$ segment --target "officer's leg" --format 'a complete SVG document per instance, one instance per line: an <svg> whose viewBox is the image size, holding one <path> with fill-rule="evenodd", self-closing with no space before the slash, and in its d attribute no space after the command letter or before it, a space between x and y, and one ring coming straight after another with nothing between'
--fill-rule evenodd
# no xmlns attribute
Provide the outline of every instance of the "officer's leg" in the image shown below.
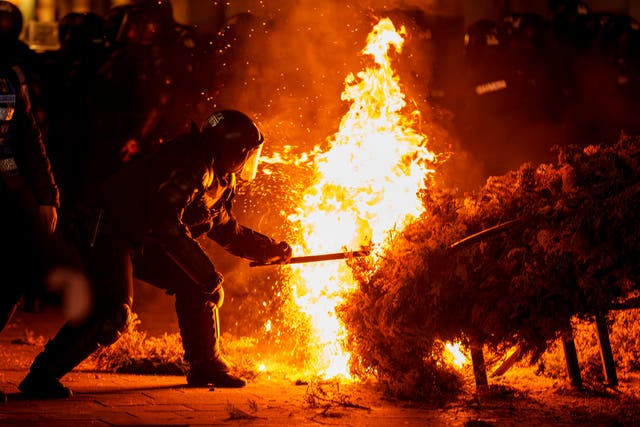
<svg viewBox="0 0 640 427"><path fill-rule="evenodd" d="M11 191L3 179L5 177L0 177L0 250L0 331L4 328L11 318L20 299L26 295L28 290L33 289L42 278L43 250L44 243L29 195Z"/></svg>
<svg viewBox="0 0 640 427"><path fill-rule="evenodd" d="M3 268L4 272L4 277L0 278L0 331L2 331L9 322L23 294L21 287L16 284L20 283L16 273L12 267L12 263L3 264L3 262L8 260L8 254L4 253L4 251L0 249L0 264ZM5 403L7 399L5 394L0 389L0 404ZM5 244L7 243L0 243L0 246Z"/></svg>
<svg viewBox="0 0 640 427"><path fill-rule="evenodd" d="M1 284L0 293L0 331L2 331L11 318L22 295L15 284L6 282Z"/></svg>
<svg viewBox="0 0 640 427"><path fill-rule="evenodd" d="M218 310L223 301L223 294L222 290L214 301L206 298L195 283L167 256L160 246L147 245L142 256L134 258L134 275L140 279L175 294L175 306L186 360L190 367L187 377L187 382L194 386L206 386L210 384L219 387L236 388L246 386L246 381L229 373L229 366L222 356L220 350L220 332Z"/></svg>
<svg viewBox="0 0 640 427"><path fill-rule="evenodd" d="M28 209L24 198L10 187L9 182L5 181L6 176L0 176L0 295L0 332L8 324L21 298L25 295L27 289L35 284L31 281L38 279L36 273L41 252L39 237L39 229L32 210ZM0 390L0 404L6 402L6 395Z"/></svg>
<svg viewBox="0 0 640 427"><path fill-rule="evenodd" d="M94 308L92 313L84 322L78 323L67 322L52 340L48 342L44 349L35 359L27 376L19 385L19 389L27 395L40 398L61 398L70 396L71 392L59 382L59 379L74 368L89 356L100 346L109 345L116 341L127 327L130 317L133 291L132 282L132 269L129 250L125 244L120 242L102 241L88 255L88 268L94 291Z"/></svg>
<svg viewBox="0 0 640 427"><path fill-rule="evenodd" d="M176 292L176 309L185 350L185 359L190 363L190 370L187 376L187 382L192 386L204 386L211 385L227 388L238 388L247 385L245 380L230 373L228 363L223 357L220 350L220 339L219 306L223 303L224 294L221 287L216 301L209 301L204 299L201 294L197 295L186 291Z"/></svg>

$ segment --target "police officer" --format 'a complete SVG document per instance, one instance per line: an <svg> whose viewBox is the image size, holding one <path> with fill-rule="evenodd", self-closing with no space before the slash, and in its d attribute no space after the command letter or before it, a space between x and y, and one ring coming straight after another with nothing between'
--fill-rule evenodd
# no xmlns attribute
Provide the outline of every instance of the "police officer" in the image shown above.
<svg viewBox="0 0 640 427"><path fill-rule="evenodd" d="M131 4L123 4L121 5L112 6L105 14L103 19L104 21L105 40L106 46L110 51L118 49L123 44L118 40L118 36L122 22L128 10L129 10L134 6Z"/></svg>
<svg viewBox="0 0 640 427"><path fill-rule="evenodd" d="M96 308L91 317L80 325L67 323L36 358L29 374L18 387L26 394L46 398L60 398L72 394L59 380L101 345L108 345L116 341L128 323L132 304L133 274L176 295L176 307L186 360L190 366L186 381L192 386L243 387L246 381L233 375L220 353L217 311L222 302L222 276L193 237L203 232L234 254L263 263L287 261L291 255L291 247L285 242L279 242L238 224L230 211L237 176L253 177L263 142L262 135L249 116L234 110L222 110L211 115L200 129L196 128L163 145L156 151L123 168L104 183L88 204L96 213L94 221L88 221L87 265L95 290Z"/></svg>
<svg viewBox="0 0 640 427"><path fill-rule="evenodd" d="M92 139L88 124L89 118L87 108L89 101L88 94L96 84L95 77L106 58L104 23L101 17L94 13L81 13L73 12L63 16L58 25L60 46L58 50L41 53L43 94L47 127L47 146L53 169L60 188L62 208L72 205L83 190L88 152Z"/></svg>
<svg viewBox="0 0 640 427"><path fill-rule="evenodd" d="M464 147L480 161L484 163L487 174L499 173L504 164L498 164L499 154L505 150L501 145L505 139L503 122L505 116L514 106L514 96L512 89L515 72L508 55L508 45L500 31L500 27L495 20L483 19L470 25L465 34L465 74L461 83L462 89L456 103L456 127Z"/></svg>
<svg viewBox="0 0 640 427"><path fill-rule="evenodd" d="M43 279L45 265L44 246L46 237L55 230L57 221L57 209L59 201L58 190L52 174L43 139L43 134L34 114L30 86L23 69L19 64L22 47L18 39L22 24L22 16L17 7L6 1L0 1L0 220L0 272L0 331L7 324L20 298Z"/></svg>
<svg viewBox="0 0 640 427"><path fill-rule="evenodd" d="M587 3L581 0L549 0L548 7L553 31L558 42L563 48L570 46L576 47L582 44L584 35L582 32L585 26L583 21L588 20L591 12Z"/></svg>
<svg viewBox="0 0 640 427"><path fill-rule="evenodd" d="M34 114L34 108L31 98L31 88L23 69L17 63L15 57L3 53L13 51L18 43L18 36L21 30L21 15L17 7L6 1L0 1L0 50L3 54L0 58L0 173L7 190L21 195L21 199L35 207L44 229L53 232L57 223L58 192L46 152L42 132Z"/></svg>

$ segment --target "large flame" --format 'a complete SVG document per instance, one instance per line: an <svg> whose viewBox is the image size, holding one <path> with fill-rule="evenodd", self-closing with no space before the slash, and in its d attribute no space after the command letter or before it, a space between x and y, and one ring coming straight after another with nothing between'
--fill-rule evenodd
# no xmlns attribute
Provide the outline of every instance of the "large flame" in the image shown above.
<svg viewBox="0 0 640 427"><path fill-rule="evenodd" d="M372 244L377 251L391 229L402 227L407 220L420 214L424 209L417 195L432 171L427 167L436 157L426 148L427 137L415 130L418 112L405 110L406 102L399 80L392 67L389 55L390 50L400 53L403 43L404 28L397 32L391 20L386 18L379 21L368 36L367 44L361 53L373 57L374 65L346 78L342 99L351 103L349 110L342 118L338 132L329 138L330 148L315 159L317 168L314 183L305 190L301 204L290 218L296 225L300 242L293 247L296 254L318 254L340 250L356 250ZM333 261L294 266L291 280L297 305L308 315L318 343L318 364L315 371L326 376L348 375L348 356L339 345L345 333L335 313L335 309L343 300L344 295L356 285L348 267L342 262Z"/></svg>

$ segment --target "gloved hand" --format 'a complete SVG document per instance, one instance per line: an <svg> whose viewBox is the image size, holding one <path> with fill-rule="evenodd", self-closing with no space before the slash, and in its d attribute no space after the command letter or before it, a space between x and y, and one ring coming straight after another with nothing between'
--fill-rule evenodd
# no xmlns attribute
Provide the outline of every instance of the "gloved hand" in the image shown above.
<svg viewBox="0 0 640 427"><path fill-rule="evenodd" d="M274 243L266 248L265 258L258 261L262 264L268 265L271 264L282 264L286 263L291 259L292 255L292 248L286 241L282 241L278 243Z"/></svg>

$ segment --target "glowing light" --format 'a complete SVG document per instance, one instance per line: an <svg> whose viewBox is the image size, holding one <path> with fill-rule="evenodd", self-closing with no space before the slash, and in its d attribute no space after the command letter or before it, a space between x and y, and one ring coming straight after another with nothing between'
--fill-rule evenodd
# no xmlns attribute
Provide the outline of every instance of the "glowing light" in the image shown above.
<svg viewBox="0 0 640 427"><path fill-rule="evenodd" d="M295 213L290 218L299 232L299 241L294 246L294 254L312 254L359 249L364 246L384 242L389 231L403 226L407 220L422 213L424 209L416 193L425 185L425 179L432 171L427 167L436 156L426 148L427 137L414 129L419 112L404 110L406 104L399 80L392 67L388 51L392 49L399 53L403 43L404 27L398 33L390 19L381 19L368 36L367 44L362 53L373 58L373 65L355 75L347 76L341 99L351 103L349 110L342 118L338 132L329 138L330 147L325 153L315 153L316 176L313 184L307 188ZM297 305L308 315L316 337L318 358L317 372L331 377L341 375L349 379L348 365L349 355L342 350L340 342L344 335L344 329L335 314L335 309L344 299L345 293L354 289L356 284L346 263L333 261L293 266L291 282ZM381 247L374 247L372 256L377 257Z"/></svg>
<svg viewBox="0 0 640 427"><path fill-rule="evenodd" d="M446 342L445 347L447 352L446 357L451 364L458 368L461 368L470 362L464 354L461 349L461 345L458 343L452 343Z"/></svg>

